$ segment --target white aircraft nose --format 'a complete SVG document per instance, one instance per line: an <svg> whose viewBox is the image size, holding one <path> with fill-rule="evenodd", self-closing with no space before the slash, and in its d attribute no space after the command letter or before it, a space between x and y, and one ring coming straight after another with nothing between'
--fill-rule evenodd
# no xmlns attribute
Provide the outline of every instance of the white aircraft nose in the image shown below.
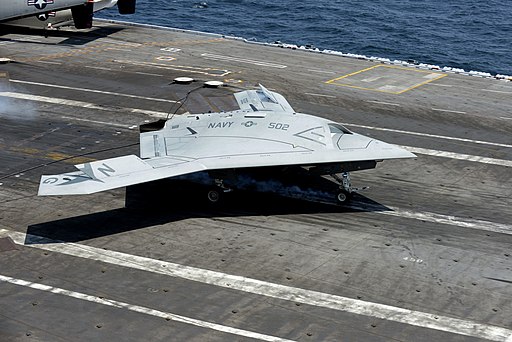
<svg viewBox="0 0 512 342"><path fill-rule="evenodd" d="M399 146L383 142L378 140L372 139L370 143L367 148L372 154L375 153L375 155L379 155L382 157L379 159L409 158L414 158L418 156L410 152Z"/></svg>
<svg viewBox="0 0 512 342"><path fill-rule="evenodd" d="M332 134L333 143L334 147L337 148L346 155L349 154L354 154L354 158L357 158L373 160L393 159L404 158L412 158L416 157L414 154L404 149L404 148L362 135L356 133L348 134L337 134Z"/></svg>

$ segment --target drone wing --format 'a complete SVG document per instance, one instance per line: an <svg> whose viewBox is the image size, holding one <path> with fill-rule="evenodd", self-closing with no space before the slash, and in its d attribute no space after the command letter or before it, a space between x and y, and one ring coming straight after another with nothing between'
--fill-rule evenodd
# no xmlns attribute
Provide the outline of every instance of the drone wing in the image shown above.
<svg viewBox="0 0 512 342"><path fill-rule="evenodd" d="M74 172L56 175L43 175L41 178L38 195L42 196L47 195L69 195L88 194L170 177L200 171L205 169L204 165L193 160L177 159L169 157L155 158L148 160L143 160L134 155L129 155L120 157L97 161L83 164L75 165L79 170Z"/></svg>

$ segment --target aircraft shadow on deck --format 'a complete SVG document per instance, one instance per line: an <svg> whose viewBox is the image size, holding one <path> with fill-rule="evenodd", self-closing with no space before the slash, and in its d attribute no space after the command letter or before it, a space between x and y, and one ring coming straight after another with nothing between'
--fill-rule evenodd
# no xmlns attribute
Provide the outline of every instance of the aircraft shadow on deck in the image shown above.
<svg viewBox="0 0 512 342"><path fill-rule="evenodd" d="M213 204L208 202L206 194L209 187L181 180L166 180L147 183L128 188L126 194L126 207L32 225L28 227L25 245L34 244L62 242L77 242L180 221L192 218L210 218L254 216L289 215L389 211L387 207L359 194L355 194L351 203L345 206L335 205L334 199L331 204L327 203L313 202L309 199L289 198L270 193L261 193L250 191L235 191L224 194L222 200L218 203Z"/></svg>
<svg viewBox="0 0 512 342"><path fill-rule="evenodd" d="M76 31L54 30L33 29L29 28L7 26L5 25L0 25L0 41L10 41L11 39L1 37L7 34L18 34L28 36L53 37L62 38L68 38L60 42L56 45L84 45L101 38L104 38L123 30L124 28L115 26L103 27L96 27L87 31ZM55 42L35 41L27 41L31 44L55 45Z"/></svg>

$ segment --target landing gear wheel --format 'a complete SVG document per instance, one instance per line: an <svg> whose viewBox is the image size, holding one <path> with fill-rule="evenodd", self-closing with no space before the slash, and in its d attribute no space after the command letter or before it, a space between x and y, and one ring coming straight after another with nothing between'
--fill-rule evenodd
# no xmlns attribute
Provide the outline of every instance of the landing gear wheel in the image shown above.
<svg viewBox="0 0 512 342"><path fill-rule="evenodd" d="M221 198L221 193L219 190L215 189L210 189L207 193L207 198L210 203L215 204L219 202Z"/></svg>
<svg viewBox="0 0 512 342"><path fill-rule="evenodd" d="M350 201L351 197L351 194L345 191L340 191L336 196L336 200L338 204L346 204Z"/></svg>

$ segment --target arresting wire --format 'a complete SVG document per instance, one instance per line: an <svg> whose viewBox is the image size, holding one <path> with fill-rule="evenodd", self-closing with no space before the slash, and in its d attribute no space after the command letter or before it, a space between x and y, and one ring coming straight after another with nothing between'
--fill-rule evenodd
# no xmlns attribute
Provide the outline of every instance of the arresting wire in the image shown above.
<svg viewBox="0 0 512 342"><path fill-rule="evenodd" d="M191 93L203 88L205 87L203 85L195 88L194 88L187 92L187 94L182 98L175 102L180 104L174 111L174 113L172 110L174 106L174 103L173 105L169 111L167 115L166 120L169 120L169 116L172 112L172 115L170 119L172 119L179 109L185 104L188 99L188 98Z"/></svg>
<svg viewBox="0 0 512 342"><path fill-rule="evenodd" d="M22 173L28 172L39 168L73 159L93 154L110 151L124 148L139 145L139 141L135 143L125 145L98 150L93 151L75 155L66 157L37 165L5 175L0 177L0 181L6 179Z"/></svg>

